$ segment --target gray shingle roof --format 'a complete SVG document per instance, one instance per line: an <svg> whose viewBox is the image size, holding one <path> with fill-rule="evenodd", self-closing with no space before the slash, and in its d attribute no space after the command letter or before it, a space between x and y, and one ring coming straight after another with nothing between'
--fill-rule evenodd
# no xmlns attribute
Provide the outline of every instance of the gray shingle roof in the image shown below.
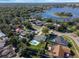
<svg viewBox="0 0 79 59"><path fill-rule="evenodd" d="M16 56L15 49L14 51L12 46L7 46L1 49L0 50L1 50L0 53L0 57L2 58L3 57L10 58Z"/></svg>
<svg viewBox="0 0 79 59"><path fill-rule="evenodd" d="M59 44L61 44L67 46L68 44L69 43L65 40L64 39L63 37L59 36L57 37L51 41Z"/></svg>
<svg viewBox="0 0 79 59"><path fill-rule="evenodd" d="M0 39L0 48L3 48L5 44L5 41Z"/></svg>
<svg viewBox="0 0 79 59"><path fill-rule="evenodd" d="M44 35L38 35L40 36L36 36L32 39L36 40L40 42L41 41L45 41L46 40L46 36Z"/></svg>

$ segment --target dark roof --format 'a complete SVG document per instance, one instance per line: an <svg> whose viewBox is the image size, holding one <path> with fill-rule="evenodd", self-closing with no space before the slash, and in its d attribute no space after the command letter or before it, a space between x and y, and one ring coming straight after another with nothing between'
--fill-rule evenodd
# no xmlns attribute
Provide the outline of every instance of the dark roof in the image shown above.
<svg viewBox="0 0 79 59"><path fill-rule="evenodd" d="M33 23L39 26L41 26L45 24L41 21L37 20L38 21L33 21Z"/></svg>
<svg viewBox="0 0 79 59"><path fill-rule="evenodd" d="M51 40L57 37L58 36L52 33L50 34L49 35L49 39Z"/></svg>
<svg viewBox="0 0 79 59"><path fill-rule="evenodd" d="M65 40L64 39L63 37L59 36L55 38L51 41L62 45L63 45L67 46L68 44L69 43Z"/></svg>
<svg viewBox="0 0 79 59"><path fill-rule="evenodd" d="M46 40L46 36L44 35L38 35L40 36L36 36L32 39L39 41L45 41Z"/></svg>

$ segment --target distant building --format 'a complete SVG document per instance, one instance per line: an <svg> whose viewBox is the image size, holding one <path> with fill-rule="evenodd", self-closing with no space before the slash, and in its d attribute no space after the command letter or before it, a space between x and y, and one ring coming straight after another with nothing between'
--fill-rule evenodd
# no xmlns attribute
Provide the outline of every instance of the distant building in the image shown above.
<svg viewBox="0 0 79 59"><path fill-rule="evenodd" d="M49 46L48 48L49 54L51 57L60 58L67 57L65 58L70 57L70 48L69 48L66 46L59 45L55 45L53 46Z"/></svg>
<svg viewBox="0 0 79 59"><path fill-rule="evenodd" d="M31 22L31 23L36 25L39 26L43 26L44 24L44 22L38 20L34 20L32 21Z"/></svg>

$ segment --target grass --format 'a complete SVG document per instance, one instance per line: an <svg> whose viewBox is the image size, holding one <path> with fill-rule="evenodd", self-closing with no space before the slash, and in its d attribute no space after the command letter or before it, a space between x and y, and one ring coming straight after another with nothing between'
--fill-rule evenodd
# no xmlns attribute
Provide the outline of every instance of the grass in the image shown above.
<svg viewBox="0 0 79 59"><path fill-rule="evenodd" d="M60 17L65 18L71 17L71 16L64 14L59 13L55 13L55 15Z"/></svg>
<svg viewBox="0 0 79 59"><path fill-rule="evenodd" d="M76 50L79 52L79 48L76 43L74 42L74 40L71 38L67 36L64 35L63 37L69 42L71 42L72 45L75 45L71 47L71 49L73 52L76 52ZM79 58L78 54L77 53L75 53L75 56L74 56L75 58ZM74 47L75 46L75 48ZM76 49L75 49L76 48Z"/></svg>
<svg viewBox="0 0 79 59"><path fill-rule="evenodd" d="M32 58L40 58L39 54L42 48L43 49L45 47L45 43L44 42L40 43L40 44L36 46L32 45L29 45L28 48L33 50L38 52L36 52L37 54L38 55L33 55Z"/></svg>
<svg viewBox="0 0 79 59"><path fill-rule="evenodd" d="M34 24L32 24L33 28L37 30L41 29L41 27Z"/></svg>
<svg viewBox="0 0 79 59"><path fill-rule="evenodd" d="M40 44L36 46L32 45L29 46L30 48L38 51L46 46L45 45L44 43L40 43Z"/></svg>

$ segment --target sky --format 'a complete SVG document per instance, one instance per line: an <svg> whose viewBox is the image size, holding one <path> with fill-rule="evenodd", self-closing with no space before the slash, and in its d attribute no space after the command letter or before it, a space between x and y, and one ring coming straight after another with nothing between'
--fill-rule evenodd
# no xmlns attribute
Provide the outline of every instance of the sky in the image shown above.
<svg viewBox="0 0 79 59"><path fill-rule="evenodd" d="M0 3L47 3L60 2L79 2L79 0L0 0Z"/></svg>

